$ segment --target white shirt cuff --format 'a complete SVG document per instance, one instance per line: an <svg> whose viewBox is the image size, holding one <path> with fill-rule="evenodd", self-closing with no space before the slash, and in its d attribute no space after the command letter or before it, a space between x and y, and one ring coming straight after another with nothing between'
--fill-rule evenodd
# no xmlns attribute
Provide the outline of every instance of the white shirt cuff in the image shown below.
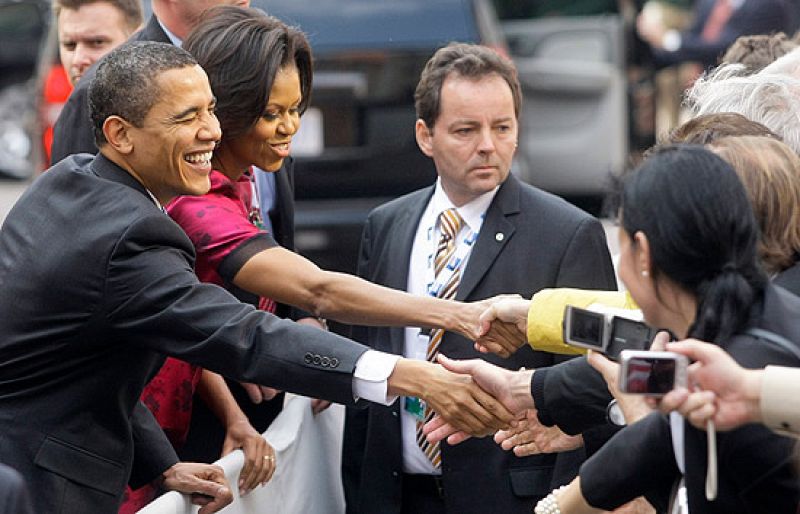
<svg viewBox="0 0 800 514"><path fill-rule="evenodd" d="M682 40L681 35L678 31L674 30L667 30L662 39L662 46L664 50L672 52L677 51L681 46Z"/></svg>
<svg viewBox="0 0 800 514"><path fill-rule="evenodd" d="M357 360L353 377L353 393L355 401L362 399L389 406L396 400L397 396L388 397L388 379L394 370L396 363L401 357L397 355L372 350L368 350Z"/></svg>

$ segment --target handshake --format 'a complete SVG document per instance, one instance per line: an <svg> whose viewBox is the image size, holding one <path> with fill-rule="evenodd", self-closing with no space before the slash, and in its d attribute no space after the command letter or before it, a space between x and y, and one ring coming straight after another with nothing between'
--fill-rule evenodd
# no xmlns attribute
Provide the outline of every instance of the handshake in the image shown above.
<svg viewBox="0 0 800 514"><path fill-rule="evenodd" d="M446 438L453 445L471 436L482 437L510 427L522 412L534 406L529 387L533 371L514 372L478 359L459 361L452 360L440 354L437 358L440 367L424 361L400 360L389 382L391 393L423 398L437 415L424 429L430 441L438 441ZM463 305L463 318L458 325L462 334L475 341L475 348L482 353L491 352L506 358L527 343L526 327L529 302L516 295L504 295L480 302Z"/></svg>

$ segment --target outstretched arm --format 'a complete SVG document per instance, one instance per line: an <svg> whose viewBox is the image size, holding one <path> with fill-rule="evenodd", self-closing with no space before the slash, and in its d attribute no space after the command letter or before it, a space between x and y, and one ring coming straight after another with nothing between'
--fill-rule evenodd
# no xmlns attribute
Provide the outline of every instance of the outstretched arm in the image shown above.
<svg viewBox="0 0 800 514"><path fill-rule="evenodd" d="M280 247L272 247L256 254L247 261L236 274L233 281L236 286L256 294L305 309L318 316L352 324L382 326L411 326L444 328L461 334L473 340L477 338L479 317L484 308L481 303L468 304L429 297L421 297L378 285L349 274L325 271L304 257Z"/></svg>

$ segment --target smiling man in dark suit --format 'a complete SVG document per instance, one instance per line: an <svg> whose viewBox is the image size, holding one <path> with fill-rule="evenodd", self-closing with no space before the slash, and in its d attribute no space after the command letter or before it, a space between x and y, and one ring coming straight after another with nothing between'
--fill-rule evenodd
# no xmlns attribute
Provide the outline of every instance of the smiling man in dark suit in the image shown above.
<svg viewBox="0 0 800 514"><path fill-rule="evenodd" d="M209 191L210 158L221 133L214 112L215 102L205 73L188 53L170 44L142 42L120 46L102 60L88 94L99 156L77 155L61 161L32 183L8 215L0 232L0 433L0 460L20 471L34 494L37 513L111 513L117 510L126 481L134 487L161 478L165 488L210 496L197 501L213 502L202 511L211 513L232 499L219 467L179 462L166 437L138 399L145 384L169 355L238 379L350 404L359 399L389 403L399 394L423 395L443 415L470 432L485 434L512 421L510 413L469 379L436 366L377 352L336 335L283 320L241 302L218 286L199 283L193 270L194 250L190 239L160 208L177 195L200 195Z"/></svg>
<svg viewBox="0 0 800 514"><path fill-rule="evenodd" d="M142 29L130 38L129 42L146 41L160 42L181 46L183 41L200 21L203 13L210 8L220 5L230 5L249 6L249 0L152 0L153 14ZM88 95L89 86L95 74L96 65L87 70L64 106L54 127L52 154L53 164L72 154L85 153L94 154L98 151L89 114ZM256 173L260 180L257 184L264 219L272 236L279 245L294 251L294 159L288 158L276 173ZM201 400L194 403L191 429L182 452L189 459L211 462L219 457L225 435L225 429L212 410ZM256 430L263 432L281 409L284 395L280 394L271 401L252 403L244 387L237 382L228 380L228 387ZM317 318L304 311L281 304L277 304L276 315L319 325ZM266 388L255 388L251 383L250 390L257 393L267 392Z"/></svg>
<svg viewBox="0 0 800 514"><path fill-rule="evenodd" d="M475 45L455 44L439 50L426 65L416 91L416 139L422 152L433 159L439 177L436 184L383 205L370 214L363 234L358 274L376 283L418 294L472 301L504 293L518 293L526 297L545 287L615 288L615 279L602 227L599 221L559 198L522 183L509 173L516 146L521 93L513 64L490 49ZM536 500L575 475L581 455L541 455L522 459L504 451L491 440L474 439L455 447L428 445L419 434L419 425L432 416L429 407L413 396L388 407L371 407L359 412L348 408L343 461L343 475L349 512L416 513L531 512ZM372 328L355 330L356 338L379 350L430 361L438 352L461 359L479 356L509 369L551 366L555 357L527 348L507 359L478 354L467 339L437 331Z"/></svg>

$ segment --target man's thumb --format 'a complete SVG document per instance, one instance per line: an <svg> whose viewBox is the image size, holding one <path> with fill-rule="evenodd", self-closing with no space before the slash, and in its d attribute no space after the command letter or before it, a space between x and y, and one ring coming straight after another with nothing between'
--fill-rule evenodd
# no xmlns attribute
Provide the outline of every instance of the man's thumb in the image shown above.
<svg viewBox="0 0 800 514"><path fill-rule="evenodd" d="M437 361L446 369L452 372L460 374L468 374L473 366L472 361L454 360L450 359L443 354L439 353L437 356Z"/></svg>

